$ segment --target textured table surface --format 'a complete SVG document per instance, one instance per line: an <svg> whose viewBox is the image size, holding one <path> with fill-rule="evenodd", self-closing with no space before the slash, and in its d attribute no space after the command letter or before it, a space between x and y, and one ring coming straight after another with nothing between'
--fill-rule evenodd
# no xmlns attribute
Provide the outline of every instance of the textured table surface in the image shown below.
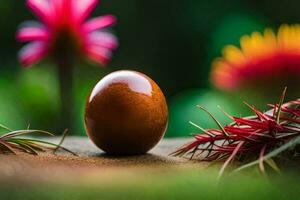
<svg viewBox="0 0 300 200"><path fill-rule="evenodd" d="M100 156L104 154L105 153L98 148L86 137L67 137L64 142L63 146L82 156L87 156L91 157ZM173 159L172 157L168 157L168 155L179 147L188 142L193 140L184 138L183 139L179 138L180 139L165 139L159 142L148 154L147 154L143 156L155 155L163 157L165 157L172 160ZM51 141L58 143L59 142L59 138L55 138L55 139L50 138L50 142Z"/></svg>
<svg viewBox="0 0 300 200"><path fill-rule="evenodd" d="M180 169L192 168L205 166L205 163L196 161L191 161L185 158L180 158L169 156L169 154L185 143L192 139L164 139L154 148L147 154L138 156L128 156L124 157L108 156L94 145L87 137L67 137L63 144L63 146L77 153L79 156L75 156L60 152L55 155L51 153L43 154L37 156L24 154L16 155L0 155L0 181L4 181L10 179L25 181L48 181L69 180L71 181L79 177L82 180L98 177L102 179L122 176L125 174L135 173L145 174L143 173L161 172ZM59 143L59 138L49 138L48 141Z"/></svg>

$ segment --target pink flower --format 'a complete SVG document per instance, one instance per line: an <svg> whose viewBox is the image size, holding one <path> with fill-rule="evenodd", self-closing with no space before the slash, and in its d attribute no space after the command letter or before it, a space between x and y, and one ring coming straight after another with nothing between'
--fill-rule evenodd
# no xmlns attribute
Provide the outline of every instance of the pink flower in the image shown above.
<svg viewBox="0 0 300 200"><path fill-rule="evenodd" d="M32 65L48 55L57 60L63 60L67 57L73 58L79 55L87 57L92 60L103 65L105 65L110 59L112 54L112 50L116 49L118 45L117 38L111 33L105 29L115 24L116 19L113 15L108 15L94 18L86 21L87 18L91 12L96 6L99 1L97 0L27 0L27 5L39 19L43 23L35 22L26 23L17 31L17 40L21 42L29 42L19 53L19 59L22 65L27 66Z"/></svg>

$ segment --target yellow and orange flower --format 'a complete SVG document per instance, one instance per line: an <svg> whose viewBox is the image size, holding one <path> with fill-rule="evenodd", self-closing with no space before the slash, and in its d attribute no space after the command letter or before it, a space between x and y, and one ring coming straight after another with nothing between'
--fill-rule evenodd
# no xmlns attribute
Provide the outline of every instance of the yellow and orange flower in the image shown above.
<svg viewBox="0 0 300 200"><path fill-rule="evenodd" d="M268 28L262 33L254 32L250 35L243 36L240 40L240 47L229 45L223 49L223 55L221 58L217 58L213 63L211 75L211 81L216 87L222 90L233 90L242 88L246 86L255 86L258 84L262 86L269 83L280 83L284 86L295 85L296 82L300 84L300 25L281 25L277 34Z"/></svg>

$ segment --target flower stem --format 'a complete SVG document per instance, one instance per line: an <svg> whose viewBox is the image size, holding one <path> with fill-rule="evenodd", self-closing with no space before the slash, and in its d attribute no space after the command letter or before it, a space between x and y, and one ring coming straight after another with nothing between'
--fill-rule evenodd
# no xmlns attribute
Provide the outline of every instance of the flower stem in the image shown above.
<svg viewBox="0 0 300 200"><path fill-rule="evenodd" d="M61 130L68 129L72 134L73 116L73 64L70 59L60 59L57 63L58 72L59 78L60 89L61 107L61 111L59 125L59 129Z"/></svg>

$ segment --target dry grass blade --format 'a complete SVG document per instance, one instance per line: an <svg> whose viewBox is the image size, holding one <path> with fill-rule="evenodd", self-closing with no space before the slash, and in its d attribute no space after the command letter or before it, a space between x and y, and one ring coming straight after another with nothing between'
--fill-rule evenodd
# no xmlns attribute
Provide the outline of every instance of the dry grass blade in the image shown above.
<svg viewBox="0 0 300 200"><path fill-rule="evenodd" d="M10 145L3 141L0 141L0 144L7 150L12 153L16 155L17 154L15 150L14 152L14 150Z"/></svg>
<svg viewBox="0 0 300 200"><path fill-rule="evenodd" d="M279 123L281 112L281 108L286 94L287 88L288 87L285 87L283 92L280 98L278 105L278 109L276 113L276 122ZM276 106L274 109L275 112L276 108Z"/></svg>
<svg viewBox="0 0 300 200"><path fill-rule="evenodd" d="M38 155L39 152L45 152L51 150L55 153L58 149L61 149L65 151L74 155L76 155L75 153L61 146L66 136L66 130L59 144L56 144L49 142L41 140L29 138L20 138L20 136L30 136L30 135L35 133L42 134L50 136L55 136L51 133L46 131L38 130L21 130L13 131L5 126L1 125L0 124L0 128L2 128L8 131L10 131L9 132L1 136L0 137L0 151L4 152L6 151L17 155L17 151L21 151L27 153L35 155Z"/></svg>
<svg viewBox="0 0 300 200"><path fill-rule="evenodd" d="M208 135L213 137L213 134L209 133L208 131L196 124L191 121L189 121L190 124L195 127L199 129L204 133Z"/></svg>
<svg viewBox="0 0 300 200"><path fill-rule="evenodd" d="M18 136L22 135L26 135L36 133L45 134L51 136L55 136L51 133L46 131L38 130L19 130L15 131L12 131L8 133L1 136L0 139L4 139Z"/></svg>
<svg viewBox="0 0 300 200"><path fill-rule="evenodd" d="M280 173L280 169L272 158L266 160L265 161L272 169L278 173Z"/></svg>
<svg viewBox="0 0 300 200"><path fill-rule="evenodd" d="M51 150L53 150L58 147L58 148L63 150L67 152L72 154L73 155L77 156L77 154L66 148L58 145L59 144L56 144L49 142L44 141L35 139L23 139L21 140L31 141L29 142L34 142L36 144L41 143L39 144L48 145L50 147L55 147L55 148ZM43 145L38 145L41 146Z"/></svg>
<svg viewBox="0 0 300 200"><path fill-rule="evenodd" d="M287 143L274 150L269 153L265 155L263 159L264 161L272 158L278 155L284 151L299 143L300 143L300 136L298 136ZM259 164L259 160L254 160L256 161L251 162L240 167L234 170L234 172L237 172L245 169L256 165Z"/></svg>
<svg viewBox="0 0 300 200"><path fill-rule="evenodd" d="M218 104L217 108L229 118L229 119L234 120L234 118L229 114L220 106Z"/></svg>
<svg viewBox="0 0 300 200"><path fill-rule="evenodd" d="M222 131L224 134L224 135L229 136L229 135L225 130L218 120L207 110L203 107L199 105L196 106L201 109L207 113L215 122Z"/></svg>
<svg viewBox="0 0 300 200"><path fill-rule="evenodd" d="M260 171L264 174L265 172L264 161L264 157L265 151L267 147L267 145L264 145L260 152L259 161L259 167Z"/></svg>
<svg viewBox="0 0 300 200"><path fill-rule="evenodd" d="M57 153L55 152L60 148L64 141L68 133L68 129L66 129L63 133L62 137L59 143L55 149L54 149L53 153Z"/></svg>
<svg viewBox="0 0 300 200"><path fill-rule="evenodd" d="M11 129L6 126L2 124L0 124L0 128L4 129L8 131L12 131L12 129Z"/></svg>
<svg viewBox="0 0 300 200"><path fill-rule="evenodd" d="M220 179L224 172L226 168L229 164L234 158L238 152L240 148L241 148L244 143L245 142L240 142L236 147L232 153L229 157L224 163L219 172L218 179Z"/></svg>
<svg viewBox="0 0 300 200"><path fill-rule="evenodd" d="M23 142L20 140L15 140L14 143L18 145L19 145L20 148L26 152L31 154L38 155L38 152L32 147L30 146L32 145L25 143L27 142Z"/></svg>

